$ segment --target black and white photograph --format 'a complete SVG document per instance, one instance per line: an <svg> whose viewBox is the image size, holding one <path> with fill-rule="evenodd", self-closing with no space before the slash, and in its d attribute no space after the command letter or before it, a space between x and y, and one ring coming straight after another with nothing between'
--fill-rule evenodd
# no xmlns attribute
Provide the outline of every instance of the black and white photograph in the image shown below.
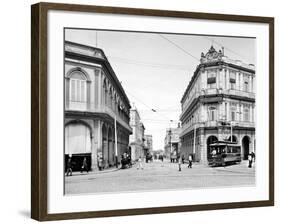
<svg viewBox="0 0 281 224"><path fill-rule="evenodd" d="M188 33L170 33L89 29L72 27L64 29L64 98L64 149L60 152L64 154L64 194L68 195L134 192L151 192L188 189L224 188L256 186L256 162L260 154L256 148L256 38L244 36L222 36Z"/></svg>

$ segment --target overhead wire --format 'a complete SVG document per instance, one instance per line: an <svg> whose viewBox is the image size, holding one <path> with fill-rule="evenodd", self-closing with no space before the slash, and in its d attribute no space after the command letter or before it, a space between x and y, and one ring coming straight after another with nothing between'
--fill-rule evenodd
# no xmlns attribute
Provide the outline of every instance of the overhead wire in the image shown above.
<svg viewBox="0 0 281 224"><path fill-rule="evenodd" d="M166 37L161 34L158 35L176 47L182 51L186 54L188 55L197 61L200 61L199 58L196 57L190 53L186 50L181 47L173 41Z"/></svg>

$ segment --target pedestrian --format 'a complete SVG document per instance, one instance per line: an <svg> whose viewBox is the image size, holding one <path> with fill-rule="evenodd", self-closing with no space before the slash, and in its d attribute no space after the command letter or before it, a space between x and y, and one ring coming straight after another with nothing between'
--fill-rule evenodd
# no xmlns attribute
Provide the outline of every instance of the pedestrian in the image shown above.
<svg viewBox="0 0 281 224"><path fill-rule="evenodd" d="M137 169L142 169L143 170L142 160L141 155L138 160L138 164Z"/></svg>
<svg viewBox="0 0 281 224"><path fill-rule="evenodd" d="M83 162L81 169L80 173L81 172L82 174L84 170L87 171L87 174L89 170L88 169L87 161L86 157L84 157Z"/></svg>
<svg viewBox="0 0 281 224"><path fill-rule="evenodd" d="M99 156L98 161L98 167L100 171L103 169L103 160L102 156Z"/></svg>
<svg viewBox="0 0 281 224"><path fill-rule="evenodd" d="M188 168L192 168L192 156L191 153L188 157Z"/></svg>
<svg viewBox="0 0 281 224"><path fill-rule="evenodd" d="M185 158L184 155L182 155L181 160L182 160L182 164L186 163L185 162Z"/></svg>
<svg viewBox="0 0 281 224"><path fill-rule="evenodd" d="M214 148L212 151L212 156L213 158L216 154L216 150Z"/></svg>
<svg viewBox="0 0 281 224"><path fill-rule="evenodd" d="M248 168L252 168L252 166L253 158L251 154L249 154L248 156L248 160L249 164L248 162Z"/></svg>
<svg viewBox="0 0 281 224"><path fill-rule="evenodd" d="M72 175L72 165L71 156L69 159L68 157L67 166L66 176L69 176L69 173L71 177Z"/></svg>
<svg viewBox="0 0 281 224"><path fill-rule="evenodd" d="M181 170L181 163L182 163L181 159L178 159L178 163L179 173Z"/></svg>
<svg viewBox="0 0 281 224"><path fill-rule="evenodd" d="M253 152L251 153L252 159L252 161L255 162L255 153Z"/></svg>

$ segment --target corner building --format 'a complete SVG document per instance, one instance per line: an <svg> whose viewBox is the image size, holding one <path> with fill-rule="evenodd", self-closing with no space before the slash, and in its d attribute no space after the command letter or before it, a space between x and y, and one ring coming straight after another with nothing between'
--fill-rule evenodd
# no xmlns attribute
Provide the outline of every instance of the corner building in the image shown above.
<svg viewBox="0 0 281 224"><path fill-rule="evenodd" d="M128 150L129 136L132 132L129 122L130 118L130 104L125 92L104 53L101 49L76 43L66 41L65 44L65 112L65 161L71 156L74 166L74 170L79 170L85 156L89 165L92 170L96 170L99 156L103 158L105 168L115 165L115 144L117 144L118 157L118 162L120 162L121 154ZM117 122L117 143L115 141L115 118Z"/></svg>
<svg viewBox="0 0 281 224"><path fill-rule="evenodd" d="M202 53L200 63L197 67L182 97L181 102L182 111L180 118L182 125L182 130L180 134L181 142L181 154L186 155L193 154L196 161L207 164L210 153L209 145L219 140L226 140L236 142L241 145L242 155L242 159L247 159L248 154L255 150L255 67L251 64L246 64L238 60L232 60L225 56L223 50L216 51L212 45L206 54Z"/></svg>
<svg viewBox="0 0 281 224"><path fill-rule="evenodd" d="M138 110L135 107L130 110L130 125L132 128L132 135L130 135L129 141L131 152L131 159L134 161L138 160L139 157L143 157L145 155L144 150L144 140L145 142L144 134L145 128L141 120Z"/></svg>

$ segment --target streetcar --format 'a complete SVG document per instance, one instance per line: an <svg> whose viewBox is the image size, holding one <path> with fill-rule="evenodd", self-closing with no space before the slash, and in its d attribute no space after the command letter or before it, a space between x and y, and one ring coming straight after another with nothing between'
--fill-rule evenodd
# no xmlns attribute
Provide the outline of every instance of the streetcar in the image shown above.
<svg viewBox="0 0 281 224"><path fill-rule="evenodd" d="M224 166L230 164L240 163L242 158L241 157L241 147L239 144L228 141L218 141L209 145L209 149L208 162L209 166Z"/></svg>

